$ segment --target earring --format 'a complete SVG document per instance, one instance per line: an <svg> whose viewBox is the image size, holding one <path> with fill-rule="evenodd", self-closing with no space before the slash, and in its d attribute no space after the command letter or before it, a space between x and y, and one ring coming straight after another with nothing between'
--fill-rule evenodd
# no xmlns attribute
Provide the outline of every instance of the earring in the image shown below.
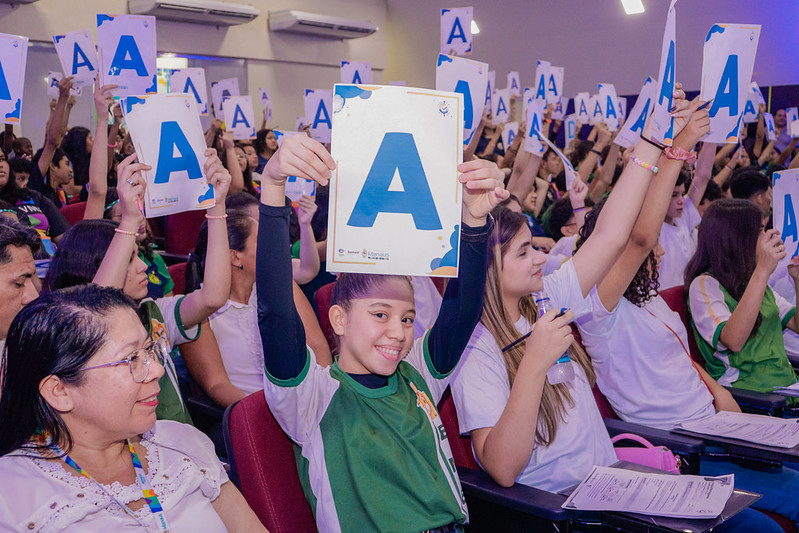
<svg viewBox="0 0 799 533"><path fill-rule="evenodd" d="M238 268L241 270L243 270L243 264L239 264L241 265L238 265Z"/></svg>

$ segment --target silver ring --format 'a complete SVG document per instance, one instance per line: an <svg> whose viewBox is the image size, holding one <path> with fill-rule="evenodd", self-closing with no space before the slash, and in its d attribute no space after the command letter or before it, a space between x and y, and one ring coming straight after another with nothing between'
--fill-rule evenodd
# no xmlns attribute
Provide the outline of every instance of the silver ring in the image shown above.
<svg viewBox="0 0 799 533"><path fill-rule="evenodd" d="M129 178L126 180L129 185L133 186L134 184L130 178Z"/></svg>

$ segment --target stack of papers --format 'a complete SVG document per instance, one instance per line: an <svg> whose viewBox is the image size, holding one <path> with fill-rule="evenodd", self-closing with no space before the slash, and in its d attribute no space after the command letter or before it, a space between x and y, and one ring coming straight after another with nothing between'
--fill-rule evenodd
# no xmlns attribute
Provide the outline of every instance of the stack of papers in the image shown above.
<svg viewBox="0 0 799 533"><path fill-rule="evenodd" d="M792 448L799 445L799 419L782 419L761 415L721 411L709 417L695 421L679 424L679 428L696 433L737 439L753 443L782 448Z"/></svg>
<svg viewBox="0 0 799 533"><path fill-rule="evenodd" d="M645 473L610 467L595 466L589 475L574 491L562 506L565 510L618 511L665 517L711 519L721 514L734 489L734 474L715 477Z"/></svg>

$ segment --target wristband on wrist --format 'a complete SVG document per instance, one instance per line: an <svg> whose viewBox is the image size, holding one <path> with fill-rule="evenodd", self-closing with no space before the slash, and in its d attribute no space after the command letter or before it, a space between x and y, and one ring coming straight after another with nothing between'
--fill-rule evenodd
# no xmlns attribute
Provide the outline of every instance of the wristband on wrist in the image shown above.
<svg viewBox="0 0 799 533"><path fill-rule="evenodd" d="M665 147L665 145L662 145L642 135L641 134L640 138L651 145L659 149L659 150L663 150Z"/></svg>
<svg viewBox="0 0 799 533"><path fill-rule="evenodd" d="M602 156L602 152L598 150L592 148L591 151L593 153L600 157Z"/></svg>
<svg viewBox="0 0 799 533"><path fill-rule="evenodd" d="M118 228L114 228L115 233L133 236L136 237L138 236L138 233L136 232L125 231Z"/></svg>
<svg viewBox="0 0 799 533"><path fill-rule="evenodd" d="M697 158L696 152L688 151L682 148L671 146L673 147L668 147L663 150L663 153L668 159L685 161L690 164L694 163Z"/></svg>
<svg viewBox="0 0 799 533"><path fill-rule="evenodd" d="M582 207L573 208L573 212L576 212L581 211L586 209L586 206L580 206Z"/></svg>
<svg viewBox="0 0 799 533"><path fill-rule="evenodd" d="M119 143L120 142L117 142L113 144L107 144L108 148L116 149L118 147Z"/></svg>
<svg viewBox="0 0 799 533"><path fill-rule="evenodd" d="M658 167L650 163L644 161L632 155L631 161L640 166L656 174L658 173Z"/></svg>
<svg viewBox="0 0 799 533"><path fill-rule="evenodd" d="M205 218L211 220L220 219L224 219L228 218L228 214L227 213L222 215L210 215L206 213Z"/></svg>

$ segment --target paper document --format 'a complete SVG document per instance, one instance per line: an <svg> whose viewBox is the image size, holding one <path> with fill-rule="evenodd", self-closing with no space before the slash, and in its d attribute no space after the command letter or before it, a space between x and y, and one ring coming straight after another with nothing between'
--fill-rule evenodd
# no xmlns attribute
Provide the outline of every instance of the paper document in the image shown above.
<svg viewBox="0 0 799 533"><path fill-rule="evenodd" d="M696 433L738 439L754 443L783 448L792 448L799 445L799 420L793 419L784 419L752 414L721 411L716 414L697 421L682 423L677 427Z"/></svg>
<svg viewBox="0 0 799 533"><path fill-rule="evenodd" d="M734 489L734 474L716 477L643 473L619 468L595 466L589 475L574 491L562 506L566 509L604 511L620 511L650 515L683 518L714 518L721 514Z"/></svg>

